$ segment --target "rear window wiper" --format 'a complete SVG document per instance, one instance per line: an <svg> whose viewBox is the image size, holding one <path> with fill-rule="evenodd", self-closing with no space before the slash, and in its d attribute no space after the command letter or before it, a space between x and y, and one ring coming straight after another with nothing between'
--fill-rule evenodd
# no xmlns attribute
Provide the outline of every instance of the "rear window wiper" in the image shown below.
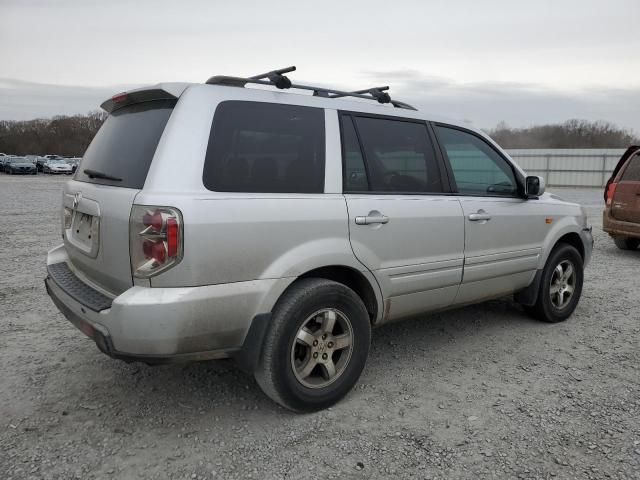
<svg viewBox="0 0 640 480"><path fill-rule="evenodd" d="M115 181L122 181L122 179L102 172L90 169L84 169L83 172L84 173L92 179L95 178L108 180Z"/></svg>

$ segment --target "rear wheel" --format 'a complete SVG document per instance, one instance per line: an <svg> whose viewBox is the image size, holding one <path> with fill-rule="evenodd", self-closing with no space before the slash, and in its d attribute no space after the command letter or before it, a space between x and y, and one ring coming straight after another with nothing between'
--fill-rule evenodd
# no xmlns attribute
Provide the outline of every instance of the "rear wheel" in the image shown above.
<svg viewBox="0 0 640 480"><path fill-rule="evenodd" d="M574 311L580 298L583 284L583 260L576 248L568 244L560 243L551 253L541 275L538 297L535 304L527 309L534 316L543 321L554 323L566 320Z"/></svg>
<svg viewBox="0 0 640 480"><path fill-rule="evenodd" d="M267 395L282 406L295 411L313 411L329 407L346 395L357 381L365 365L370 344L371 330L368 313L362 301L357 294L343 284L323 279L309 278L298 281L280 299L273 312L272 323L265 338L259 366L255 374L256 380Z"/></svg>
<svg viewBox="0 0 640 480"><path fill-rule="evenodd" d="M625 250L633 250L637 249L640 244L640 239L633 238L627 237L613 237L614 242L616 246L620 249Z"/></svg>

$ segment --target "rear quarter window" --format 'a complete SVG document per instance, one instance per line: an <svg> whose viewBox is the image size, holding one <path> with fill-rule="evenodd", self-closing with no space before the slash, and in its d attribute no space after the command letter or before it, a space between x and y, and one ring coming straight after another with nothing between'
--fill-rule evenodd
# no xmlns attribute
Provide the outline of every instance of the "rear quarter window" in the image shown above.
<svg viewBox="0 0 640 480"><path fill-rule="evenodd" d="M78 181L139 189L143 188L149 168L161 137L177 100L155 100L126 106L114 111L109 115L86 151L75 177ZM93 170L120 179L120 181L100 178L90 178L84 170Z"/></svg>
<svg viewBox="0 0 640 480"><path fill-rule="evenodd" d="M277 193L320 193L324 191L325 144L324 109L317 108L255 102L225 101L218 106L213 120L203 174L203 182L206 188L213 191L228 192Z"/></svg>

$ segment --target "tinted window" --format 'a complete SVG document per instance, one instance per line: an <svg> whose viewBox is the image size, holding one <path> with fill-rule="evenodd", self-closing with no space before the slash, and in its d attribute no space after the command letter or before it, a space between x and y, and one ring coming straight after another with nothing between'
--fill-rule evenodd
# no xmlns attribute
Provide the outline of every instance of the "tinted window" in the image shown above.
<svg viewBox="0 0 640 480"><path fill-rule="evenodd" d="M364 117L355 117L356 126L362 142L368 169L370 189L374 191L415 192L442 192L442 185L435 155L424 124L404 121Z"/></svg>
<svg viewBox="0 0 640 480"><path fill-rule="evenodd" d="M159 100L130 105L119 109L111 113L90 144L82 160L81 169L77 170L76 179L86 182L119 186L129 188L142 188L159 141L175 104L176 100ZM94 170L122 180L116 181L96 178L92 179L82 172L86 169Z"/></svg>
<svg viewBox="0 0 640 480"><path fill-rule="evenodd" d="M640 154L635 154L630 160L621 178L621 181L640 181Z"/></svg>
<svg viewBox="0 0 640 480"><path fill-rule="evenodd" d="M436 128L439 141L446 151L454 176L458 192L466 194L483 196L488 195L499 195L512 196L517 193L517 185L514 174L509 164L494 150L485 142L476 136L460 130L438 126Z"/></svg>
<svg viewBox="0 0 640 480"><path fill-rule="evenodd" d="M344 171L344 190L354 192L368 190L368 184L365 166L360 147L352 121L351 117L346 116L342 116L341 120L342 124L342 131Z"/></svg>
<svg viewBox="0 0 640 480"><path fill-rule="evenodd" d="M205 187L214 191L237 192L320 193L324 191L325 140L324 129L324 110L316 108L253 102L230 101L219 104L215 114L204 167L203 180Z"/></svg>

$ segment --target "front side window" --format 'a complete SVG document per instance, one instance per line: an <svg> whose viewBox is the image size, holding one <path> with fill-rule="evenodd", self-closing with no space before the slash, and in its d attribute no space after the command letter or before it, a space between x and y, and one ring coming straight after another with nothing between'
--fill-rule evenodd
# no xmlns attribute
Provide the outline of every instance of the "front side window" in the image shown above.
<svg viewBox="0 0 640 480"><path fill-rule="evenodd" d="M512 168L498 153L485 142L473 134L456 129L436 125L438 140L445 150L452 169L458 192L464 194L482 196L515 196L517 192L517 183Z"/></svg>
<svg viewBox="0 0 640 480"><path fill-rule="evenodd" d="M246 101L226 101L219 104L214 117L204 166L203 181L206 188L213 191L228 192L282 193L320 193L324 191L325 147L324 110L316 108Z"/></svg>
<svg viewBox="0 0 640 480"><path fill-rule="evenodd" d="M439 169L433 148L429 138L426 125L422 123L381 118L361 117L355 116L354 120L362 143L369 176L369 187L371 191L405 193L438 193L443 191Z"/></svg>

